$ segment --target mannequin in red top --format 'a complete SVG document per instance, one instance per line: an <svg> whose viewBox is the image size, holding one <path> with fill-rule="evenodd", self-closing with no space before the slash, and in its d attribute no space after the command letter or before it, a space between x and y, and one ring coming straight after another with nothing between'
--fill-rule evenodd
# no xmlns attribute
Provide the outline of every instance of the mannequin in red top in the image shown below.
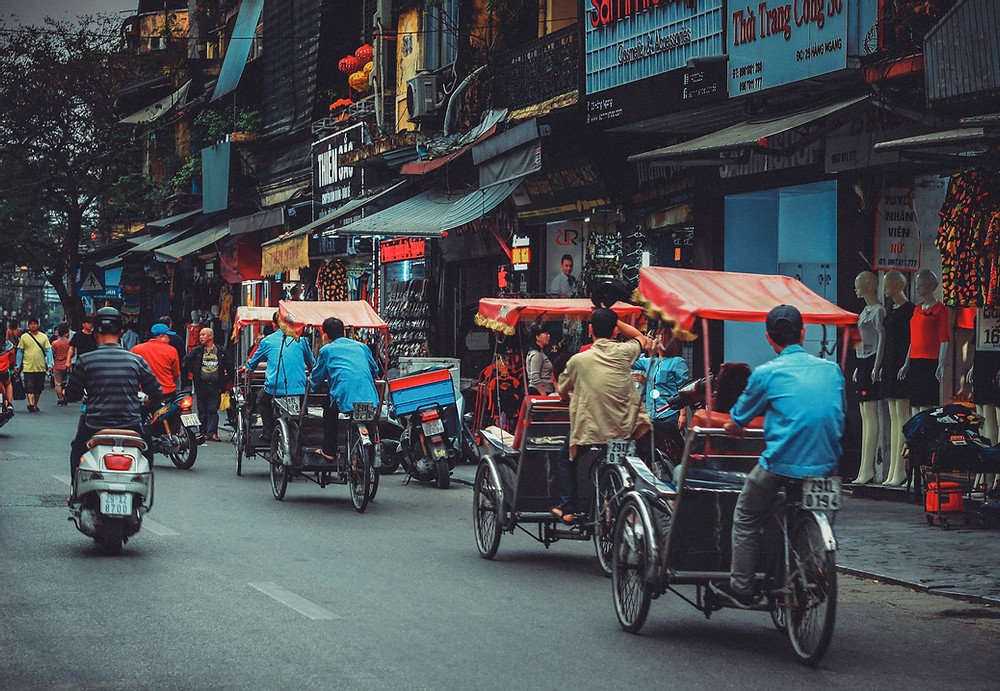
<svg viewBox="0 0 1000 691"><path fill-rule="evenodd" d="M899 379L907 378L910 397L911 415L940 405L940 384L944 375L946 353L951 336L950 327L950 313L947 307L937 299L934 292L938 286L938 279L931 270L923 269L917 272L915 279L915 291L919 302L910 321L911 344L906 359L898 375Z"/></svg>

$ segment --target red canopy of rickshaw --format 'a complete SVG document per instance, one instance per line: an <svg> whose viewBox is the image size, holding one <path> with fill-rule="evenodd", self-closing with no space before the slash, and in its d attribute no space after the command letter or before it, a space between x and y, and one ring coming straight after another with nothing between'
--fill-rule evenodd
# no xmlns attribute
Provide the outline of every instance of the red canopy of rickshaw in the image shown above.
<svg viewBox="0 0 1000 691"><path fill-rule="evenodd" d="M305 326L320 326L327 317L338 317L346 327L378 329L388 329L387 325L367 301L286 301L279 301L279 318L283 324L300 336Z"/></svg>
<svg viewBox="0 0 1000 691"><path fill-rule="evenodd" d="M676 320L680 328L689 330L698 317L721 320L753 322L762 322L773 307L782 304L795 306L801 313L805 323L850 326L856 324L858 315L841 308L813 292L800 281L786 276L658 267L649 267L640 269L639 292L643 299L668 317Z"/></svg>
<svg viewBox="0 0 1000 691"><path fill-rule="evenodd" d="M547 321L568 319L579 320L588 320L595 306L588 298L481 298L479 304L479 309L475 319L476 324L510 335L514 334L518 322ZM612 308L623 320L632 323L642 314L642 308L618 301Z"/></svg>
<svg viewBox="0 0 1000 691"><path fill-rule="evenodd" d="M271 323L272 317L275 310L273 307L245 306L245 305L237 308L234 326L234 340L236 331L237 332L247 325L254 323Z"/></svg>

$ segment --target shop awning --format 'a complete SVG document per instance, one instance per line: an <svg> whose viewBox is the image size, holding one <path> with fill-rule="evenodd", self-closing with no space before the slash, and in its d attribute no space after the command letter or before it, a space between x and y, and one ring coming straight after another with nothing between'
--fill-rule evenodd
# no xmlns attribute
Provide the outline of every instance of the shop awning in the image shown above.
<svg viewBox="0 0 1000 691"><path fill-rule="evenodd" d="M991 142L1000 141L1000 128L981 126L979 127L965 127L935 132L876 143L873 148L875 152L910 151L928 150L966 146L985 145Z"/></svg>
<svg viewBox="0 0 1000 691"><path fill-rule="evenodd" d="M340 218L347 216L363 207L396 190L409 181L403 180L377 193L368 196L356 198L302 227L297 229L281 239L269 241L266 245L280 242L289 238L307 235L311 232L324 229Z"/></svg>
<svg viewBox="0 0 1000 691"><path fill-rule="evenodd" d="M183 235L190 228L187 227L173 230L169 230L154 236L144 235L128 241L135 243L114 257L96 262L99 267L105 268L121 264L127 256L136 256L144 254L174 241Z"/></svg>
<svg viewBox="0 0 1000 691"><path fill-rule="evenodd" d="M717 164L722 160L718 157L722 152L749 147L755 147L766 151L765 139L810 124L838 113L866 101L868 96L852 98L811 110L766 121L746 121L689 141L631 156L627 160L634 163L652 161L679 162L703 161Z"/></svg>
<svg viewBox="0 0 1000 691"><path fill-rule="evenodd" d="M565 319L588 321L594 309L594 304L590 299L582 298L480 298L478 311L474 318L475 324L509 335L514 335L518 323L528 324L534 321L561 321ZM621 319L633 324L642 315L642 308L628 303L617 302L611 307Z"/></svg>
<svg viewBox="0 0 1000 691"><path fill-rule="evenodd" d="M171 244L162 247L154 251L154 256L158 261L169 262L175 262L192 253L200 250L216 242L229 234L229 226L227 222L200 232Z"/></svg>
<svg viewBox="0 0 1000 691"><path fill-rule="evenodd" d="M256 28L260 18L263 6L265 0L242 0L237 18L225 55L222 68L213 93L211 100L214 101L236 89L241 78L256 32Z"/></svg>
<svg viewBox="0 0 1000 691"><path fill-rule="evenodd" d="M194 210L185 212L161 219L150 221L146 223L146 228L169 228L182 222L192 219L203 211L201 208Z"/></svg>
<svg viewBox="0 0 1000 691"><path fill-rule="evenodd" d="M279 207L266 210L245 216L234 218L230 220L230 231L231 235L236 236L268 228L280 226L284 225L284 211L283 207Z"/></svg>
<svg viewBox="0 0 1000 691"><path fill-rule="evenodd" d="M387 209L334 230L334 234L340 236L360 235L389 236L440 237L444 232L481 218L498 206L518 187L523 178L517 178L471 192L452 194L438 190L427 191Z"/></svg>
<svg viewBox="0 0 1000 691"><path fill-rule="evenodd" d="M773 307L783 304L795 306L801 312L804 323L850 326L856 324L858 315L843 309L816 294L800 281L787 276L659 267L641 268L638 291L651 308L676 321L681 329L690 330L698 318L748 322L762 322Z"/></svg>
<svg viewBox="0 0 1000 691"><path fill-rule="evenodd" d="M189 80L177 90L168 96L118 121L121 124L139 124L154 121L169 111L176 106L184 103L192 82Z"/></svg>
<svg viewBox="0 0 1000 691"><path fill-rule="evenodd" d="M400 172L405 175L422 175L433 171L472 150L472 147L488 138L496 132L499 125L507 116L507 110L500 110L487 112L478 126L464 135L452 137L444 137L419 144L417 150L434 157L427 160L413 161L405 164L400 168Z"/></svg>

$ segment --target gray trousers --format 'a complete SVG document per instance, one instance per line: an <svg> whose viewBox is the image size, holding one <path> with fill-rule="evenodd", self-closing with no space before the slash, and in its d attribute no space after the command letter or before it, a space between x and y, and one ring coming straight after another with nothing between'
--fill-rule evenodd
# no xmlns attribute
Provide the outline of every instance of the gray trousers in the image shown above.
<svg viewBox="0 0 1000 691"><path fill-rule="evenodd" d="M730 586L733 592L744 595L753 594L754 575L757 566L764 526L770 514L779 488L788 479L768 471L758 464L751 471L742 490L735 508L732 531L732 556Z"/></svg>

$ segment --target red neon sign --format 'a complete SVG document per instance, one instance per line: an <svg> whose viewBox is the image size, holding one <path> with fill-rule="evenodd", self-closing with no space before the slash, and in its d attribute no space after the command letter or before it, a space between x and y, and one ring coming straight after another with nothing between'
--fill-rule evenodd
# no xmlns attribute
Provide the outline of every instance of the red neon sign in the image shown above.
<svg viewBox="0 0 1000 691"><path fill-rule="evenodd" d="M425 240L422 238L397 238L399 239L387 240L380 242L380 262L385 263L408 260L419 259L425 257Z"/></svg>

